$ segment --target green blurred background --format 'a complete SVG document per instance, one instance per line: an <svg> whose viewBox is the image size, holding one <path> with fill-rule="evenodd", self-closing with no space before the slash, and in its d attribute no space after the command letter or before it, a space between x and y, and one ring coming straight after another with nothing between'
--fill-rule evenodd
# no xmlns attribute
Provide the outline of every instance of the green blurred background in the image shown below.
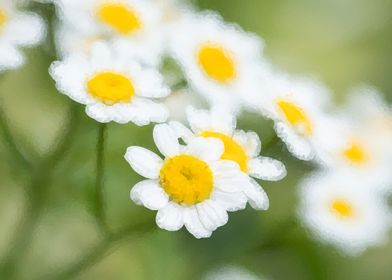
<svg viewBox="0 0 392 280"><path fill-rule="evenodd" d="M140 222L147 224L134 234L114 238L108 243L100 233L94 218L96 208L95 183L95 166L98 124L83 113L83 108L57 92L47 70L53 58L45 50L49 47L45 45L28 50L28 63L20 69L2 74L0 85L0 105L16 142L27 159L33 162L33 167L29 168L13 154L7 140L8 135L1 130L0 143L0 279L176 279L200 279L208 271L227 264L238 265L269 279L392 279L392 241L383 247L373 248L356 258L344 257L332 247L317 243L294 219L297 204L296 183L313 167L290 157L281 143L265 153L286 162L289 176L278 183L261 182L270 197L270 210L263 212L248 209L230 215L229 223L216 231L210 239L196 240L184 230L172 233L158 229L154 223L154 213L131 202L129 198L130 187L142 178L133 172L123 158L126 147L138 144L156 151L152 139L152 126L140 127L133 125L108 124L104 193L107 219L110 229L116 232ZM311 74L321 79L336 93L336 101L341 100L347 90L359 84L368 83L378 87L385 95L386 99L392 100L392 0L290 0L272 1L250 0L200 0L192 2L202 9L217 10L227 21L239 23L244 29L261 35L266 42L265 54L274 64L294 74ZM272 136L271 123L254 115L246 114L239 121L240 128L256 130L263 140ZM39 4L36 9L46 15L52 9Z"/></svg>

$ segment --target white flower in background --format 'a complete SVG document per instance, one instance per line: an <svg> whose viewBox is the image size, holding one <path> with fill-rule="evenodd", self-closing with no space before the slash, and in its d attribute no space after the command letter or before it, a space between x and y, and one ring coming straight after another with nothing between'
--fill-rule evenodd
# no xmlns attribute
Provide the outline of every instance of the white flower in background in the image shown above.
<svg viewBox="0 0 392 280"><path fill-rule="evenodd" d="M75 52L85 52L90 50L91 43L98 40L102 40L114 42L126 50L131 50L141 62L155 65L159 63L164 46L164 32L159 32L162 28L162 17L160 6L153 1L135 0L60 0L55 3L57 3L59 17L62 22L59 27L57 36L57 42L58 48L63 56Z"/></svg>
<svg viewBox="0 0 392 280"><path fill-rule="evenodd" d="M45 27L41 18L37 15L31 12L19 11L16 6L16 1L12 0L1 0L0 3L0 71L18 68L24 63L25 59L20 49L22 47L31 47L39 43L43 38L45 34Z"/></svg>
<svg viewBox="0 0 392 280"><path fill-rule="evenodd" d="M179 63L182 67L191 86L208 101L214 106L226 107L226 109L235 111L240 109L241 101L241 96L247 92L262 93L263 86L260 82L259 73L262 68L262 61L261 57L262 49L262 45L258 37L244 32L234 25L224 24L222 20L216 15L211 13L198 15L189 13L181 18L181 20L171 29L170 49L173 56Z"/></svg>
<svg viewBox="0 0 392 280"><path fill-rule="evenodd" d="M90 56L78 54L68 57L63 61L58 61L53 63L50 69L50 73L55 80L57 88L63 93L75 101L86 105L86 113L92 118L100 122L107 122L114 121L120 123L132 122L138 125L145 125L151 122L162 122L166 120L168 116L168 111L164 105L154 102L153 99L165 97L170 94L170 90L163 84L163 78L157 70L140 66L136 61L129 59L130 52L125 54L120 52L106 44L98 42L94 46Z"/></svg>
<svg viewBox="0 0 392 280"><path fill-rule="evenodd" d="M289 151L298 158L304 160L310 160L314 158L315 154L320 138L329 137L329 134L321 134L327 131L330 124L325 114L324 110L329 104L330 92L316 81L306 78L291 77L278 73L271 73L266 86L268 89L268 97L264 94L259 96L252 94L244 96L247 100L248 106L274 120L274 127L277 134L285 143ZM262 80L267 83L267 78Z"/></svg>
<svg viewBox="0 0 392 280"><path fill-rule="evenodd" d="M364 182L374 191L380 191L384 193L392 190L392 175L391 171L392 161L392 132L388 129L392 129L392 126L388 128L388 116L376 111L375 104L369 96L368 97L358 95L358 101L353 97L347 107L343 108L341 113L335 115L334 126L328 127L324 134L329 136L322 139L318 144L317 154L319 160L326 168L342 171L355 177Z"/></svg>
<svg viewBox="0 0 392 280"><path fill-rule="evenodd" d="M133 146L128 148L124 157L135 171L147 179L136 184L131 191L131 199L136 203L144 206L152 210L158 210L156 222L159 227L170 231L179 230L184 224L188 231L197 238L209 237L215 229L227 223L228 219L227 209L233 211L245 208L247 198L239 191L251 183L248 178L241 172L236 164L230 161L224 161L220 159L223 152L223 145L221 141L214 139L198 137L193 139L186 145L180 145L176 133L170 125L166 124L155 125L153 136L159 151L165 156L164 160L152 152L141 147Z"/></svg>
<svg viewBox="0 0 392 280"><path fill-rule="evenodd" d="M238 165L242 172L252 177L260 179L274 181L282 179L286 174L286 170L284 166L281 162L271 158L260 156L261 142L258 136L255 132L246 132L242 130L236 130L236 118L231 114L217 110L199 110L189 107L187 111L188 121L192 131L181 124L176 122L171 122L177 133L185 142L189 142L194 137L214 138L221 140L224 145L224 151L221 157L224 160L229 160L234 162ZM268 197L262 188L255 180L250 178L251 185L244 186L242 190L247 197L250 204L253 208L267 210L269 205Z"/></svg>
<svg viewBox="0 0 392 280"><path fill-rule="evenodd" d="M210 272L206 274L207 275L201 279L205 280L258 280L265 279L259 277L253 273L243 268L231 265L229 266L224 266Z"/></svg>
<svg viewBox="0 0 392 280"><path fill-rule="evenodd" d="M315 237L327 243L333 244L345 253L349 255L354 255L362 253L365 249L371 246L380 245L387 240L387 235L390 225L391 219L389 210L386 203L382 197L371 192L369 187L363 186L364 182L357 178L351 177L346 173L338 172L326 173L312 174L301 183L299 197L301 198L300 217L305 225L314 233Z"/></svg>

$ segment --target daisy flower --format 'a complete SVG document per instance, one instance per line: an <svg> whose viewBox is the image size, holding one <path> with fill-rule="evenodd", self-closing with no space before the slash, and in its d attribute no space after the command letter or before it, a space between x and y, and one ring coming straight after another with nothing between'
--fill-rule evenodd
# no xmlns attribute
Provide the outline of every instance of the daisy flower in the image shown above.
<svg viewBox="0 0 392 280"><path fill-rule="evenodd" d="M240 108L241 95L247 92L262 92L262 90L258 75L262 64L261 54L262 50L262 44L256 36L240 30L238 26L225 24L217 15L210 13L198 15L193 13L189 13L181 18L171 31L170 50L173 56L182 67L189 82L196 92L200 93L213 106L217 105L235 111Z"/></svg>
<svg viewBox="0 0 392 280"><path fill-rule="evenodd" d="M163 84L163 78L157 70L140 66L136 61L130 59L130 52L125 54L120 52L106 44L99 42L94 45L90 56L78 54L71 55L62 61L54 62L50 68L50 73L56 82L56 86L61 92L77 102L86 105L86 113L92 118L102 123L113 121L119 123L123 123L132 122L138 125L145 125L151 122L162 122L166 120L168 116L168 110L162 104L156 103L153 99L165 97L170 93L169 89Z"/></svg>
<svg viewBox="0 0 392 280"><path fill-rule="evenodd" d="M391 181L392 177L390 170L392 163L392 154L391 143L392 139L391 124L388 120L387 114L381 114L381 107L375 108L375 100L368 96L362 96L358 95L358 100L351 96L351 102L340 112L335 117L334 126L329 127L325 134L329 133L329 137L324 138L319 143L317 151L318 161L325 167L336 170L343 170L362 181L367 182L372 189L384 192L391 191L392 187Z"/></svg>
<svg viewBox="0 0 392 280"><path fill-rule="evenodd" d="M149 64L156 64L160 61L161 53L163 50L163 42L164 36L160 33L162 15L159 5L153 1L135 0L59 0L57 2L59 18L62 22L58 30L57 41L58 47L63 55L71 53L74 51L82 51L90 50L91 42L98 40L102 40L115 42L123 48L127 50L131 49L133 53L138 55L137 57L141 62ZM62 34L67 35L62 39Z"/></svg>
<svg viewBox="0 0 392 280"><path fill-rule="evenodd" d="M0 3L0 71L17 68L24 64L25 58L19 48L22 47L31 47L39 43L43 39L45 32L44 24L41 18L37 15L31 12L19 11L17 8L16 1L12 0L2 0Z"/></svg>
<svg viewBox="0 0 392 280"><path fill-rule="evenodd" d="M260 156L261 142L258 136L254 131L246 132L242 130L236 130L236 118L231 114L217 110L208 111L206 110L199 110L189 107L187 111L187 117L192 131L181 124L176 122L172 122L173 127L175 127L177 133L185 142L189 142L194 137L200 137L218 139L222 141L224 145L224 151L221 157L224 160L229 160L235 162L239 167L243 173L255 178L272 181L281 180L286 174L286 170L284 166L281 162L271 158ZM250 204L253 208L266 210L269 205L268 197L259 184L254 180L250 178L251 184L243 187L243 192L247 197Z"/></svg>
<svg viewBox="0 0 392 280"><path fill-rule="evenodd" d="M156 145L165 158L162 160L158 155L144 148L135 146L129 147L124 157L136 172L147 179L136 184L131 191L131 198L134 202L152 210L157 210L156 222L159 227L171 231L177 231L184 225L189 232L197 238L205 238L210 236L214 230L228 222L227 210L231 211L243 209L246 204L246 198L240 191L242 187L252 184L239 169L237 165L230 161L225 161L220 159L223 152L223 145L221 141L214 139L198 137L193 138L187 145L180 145L174 129L168 124L155 125L153 136Z"/></svg>
<svg viewBox="0 0 392 280"><path fill-rule="evenodd" d="M294 78L287 75L278 73L274 74L271 73L268 83L266 86L268 94L263 96L251 95L246 96L248 106L274 120L274 128L277 134L286 145L290 153L302 160L310 160L314 158L315 154L315 150L321 138L329 136L321 134L332 124L330 124L324 112L325 108L329 106L329 91L315 81L307 78Z"/></svg>
<svg viewBox="0 0 392 280"><path fill-rule="evenodd" d="M379 245L386 241L391 219L388 207L381 197L373 193L368 191L369 190L359 178L351 177L344 173L333 172L314 174L307 178L301 183L300 190L301 205L300 208L300 216L304 224L312 231L316 238L336 246L343 252L350 255L356 255L361 253L367 248L372 246Z"/></svg>

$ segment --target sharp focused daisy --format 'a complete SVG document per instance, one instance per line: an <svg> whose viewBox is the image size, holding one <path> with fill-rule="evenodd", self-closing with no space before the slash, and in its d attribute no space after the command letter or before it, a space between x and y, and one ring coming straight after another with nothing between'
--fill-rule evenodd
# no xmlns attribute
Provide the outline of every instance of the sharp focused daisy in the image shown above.
<svg viewBox="0 0 392 280"><path fill-rule="evenodd" d="M300 189L300 196L301 200L300 215L302 220L312 231L316 237L324 241L335 245L347 254L353 255L361 253L368 247L378 245L386 241L388 231L391 219L389 210L385 202L381 197L369 191L369 187L363 186L364 182L357 178L351 177L344 173L324 173L311 176L302 182Z"/></svg>
<svg viewBox="0 0 392 280"><path fill-rule="evenodd" d="M2 0L0 3L0 71L10 69L14 69L20 66L24 63L24 57L22 53L19 49L21 47L30 47L35 45L41 41L45 33L44 25L42 19L34 13L19 11L16 6L16 1L12 0Z"/></svg>
<svg viewBox="0 0 392 280"><path fill-rule="evenodd" d="M170 92L168 88L164 86L163 79L158 71L151 68L142 67L136 62L130 59L129 53L124 54L106 44L99 42L94 45L90 56L77 54L68 57L63 61L54 62L50 69L50 73L55 80L57 88L63 93L79 103L86 105L86 113L91 117L100 122L107 122L114 121L120 123L132 122L138 125L145 125L151 122L162 122L166 120L168 116L168 112L164 105L155 102L151 99L166 97Z"/></svg>
<svg viewBox="0 0 392 280"><path fill-rule="evenodd" d="M312 80L305 78L295 78L276 73L278 74L271 74L267 86L269 95L258 96L253 94L246 95L248 105L264 114L275 121L274 127L277 134L286 144L289 151L298 158L304 160L309 160L313 158L315 154L314 149L316 148L320 138L329 136L320 134L330 125L324 111L329 103L329 93L323 86Z"/></svg>
<svg viewBox="0 0 392 280"><path fill-rule="evenodd" d="M224 145L224 151L221 157L224 160L229 160L234 162L238 165L242 172L252 177L260 179L273 181L282 179L286 174L286 170L284 166L281 162L268 157L260 156L261 142L257 134L253 132L246 132L242 130L236 130L236 121L234 115L216 110L209 111L205 110L199 110L189 107L187 111L188 121L193 132L192 132L180 123L172 122L178 134L185 142L189 142L194 136L221 140ZM253 184L244 186L243 191L252 207L256 209L267 209L269 205L268 198L266 194L258 183L254 180L250 179Z"/></svg>
<svg viewBox="0 0 392 280"><path fill-rule="evenodd" d="M59 0L58 3L59 16L62 21L63 26L59 28L58 41L59 48L65 55L74 51L88 51L92 41L101 40L115 42L127 50L132 50L143 63L154 64L158 63L164 46L163 41L164 37L161 31L162 25L162 17L160 6L153 1L133 0ZM63 33L66 37L62 38Z"/></svg>
<svg viewBox="0 0 392 280"><path fill-rule="evenodd" d="M157 155L152 152L141 147L132 146L127 149L125 158L135 171L147 179L136 184L131 191L131 198L135 203L143 205L152 210L158 210L156 222L159 227L170 231L179 230L184 224L188 231L197 238L209 237L215 229L227 223L228 219L227 210L233 211L243 209L246 204L246 197L242 194L241 189L251 185L248 177L239 170L238 165L230 161L220 160L224 149L221 140L199 137L195 137L186 145L180 145L174 129L168 124L155 125L153 134L155 143L165 158L163 160Z"/></svg>
<svg viewBox="0 0 392 280"><path fill-rule="evenodd" d="M172 35L170 47L172 54L182 67L192 87L214 105L224 106L228 109L236 110L239 108L241 99L240 96L246 92L262 93L262 86L259 82L258 74L261 68L262 61L261 57L262 45L259 39L255 36L245 33L236 26L224 24L218 16L211 14L207 14L197 15L189 13L189 15L183 16L179 23L175 25L171 33Z"/></svg>

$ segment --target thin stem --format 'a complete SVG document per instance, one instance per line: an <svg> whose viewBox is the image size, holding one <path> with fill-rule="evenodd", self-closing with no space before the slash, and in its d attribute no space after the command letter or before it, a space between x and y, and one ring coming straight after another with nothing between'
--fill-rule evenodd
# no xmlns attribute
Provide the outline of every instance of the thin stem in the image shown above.
<svg viewBox="0 0 392 280"><path fill-rule="evenodd" d="M99 243L88 252L76 262L72 264L67 268L61 271L56 274L49 275L45 277L40 277L39 280L62 280L71 279L79 275L86 270L104 258L113 247L120 242L130 237L134 234L147 232L152 229L152 222L142 222L144 223L139 223L126 228L114 234L110 235L105 239Z"/></svg>
<svg viewBox="0 0 392 280"><path fill-rule="evenodd" d="M98 224L103 232L104 233L108 233L108 228L106 222L105 214L104 193L104 173L105 141L106 135L107 125L103 123L100 123L98 129L97 151L96 162L96 171L95 194L95 216Z"/></svg>

